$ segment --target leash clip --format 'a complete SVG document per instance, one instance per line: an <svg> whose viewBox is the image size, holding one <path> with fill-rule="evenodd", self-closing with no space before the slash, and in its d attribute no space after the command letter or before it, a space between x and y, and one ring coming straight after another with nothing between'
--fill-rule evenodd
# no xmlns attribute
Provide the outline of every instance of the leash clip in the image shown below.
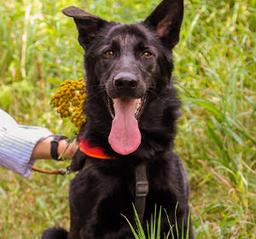
<svg viewBox="0 0 256 239"><path fill-rule="evenodd" d="M71 168L71 166L69 166L64 169L62 169L63 174L61 175L68 175L72 173Z"/></svg>

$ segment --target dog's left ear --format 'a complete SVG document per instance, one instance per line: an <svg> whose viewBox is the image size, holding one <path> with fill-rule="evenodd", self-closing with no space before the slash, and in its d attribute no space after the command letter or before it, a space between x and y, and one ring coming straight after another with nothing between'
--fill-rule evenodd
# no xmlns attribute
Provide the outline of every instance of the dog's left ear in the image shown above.
<svg viewBox="0 0 256 239"><path fill-rule="evenodd" d="M163 0L151 14L144 22L145 25L149 27L156 32L157 35L161 40L164 45L169 48L171 47L172 48L178 43L180 30L183 18L184 8L184 1L182 0Z"/></svg>
<svg viewBox="0 0 256 239"><path fill-rule="evenodd" d="M80 44L85 49L88 45L94 38L97 32L108 23L108 22L98 17L86 12L83 10L73 6L71 6L62 10L62 11L66 16L73 17L74 21L75 21L79 34L78 40Z"/></svg>

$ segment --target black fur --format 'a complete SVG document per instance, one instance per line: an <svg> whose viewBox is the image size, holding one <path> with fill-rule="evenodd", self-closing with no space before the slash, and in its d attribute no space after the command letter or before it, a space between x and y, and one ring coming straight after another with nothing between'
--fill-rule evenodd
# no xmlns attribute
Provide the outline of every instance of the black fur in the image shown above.
<svg viewBox="0 0 256 239"><path fill-rule="evenodd" d="M51 228L44 232L42 237L44 238L48 238L63 239L67 238L68 234L68 233L65 229L59 228Z"/></svg>
<svg viewBox="0 0 256 239"><path fill-rule="evenodd" d="M74 7L70 7L64 10L65 14L74 18L79 32L79 42L86 49L85 58L85 65L87 77L87 99L84 111L87 117L87 121L80 132L80 136L90 140L94 144L103 148L110 155L116 156L116 160L109 160L89 159L78 152L73 162L73 168L80 171L71 182L70 191L71 226L68 236L59 237L53 233L53 229L44 233L42 239L55 239L59 238L78 239L129 239L133 238L127 222L121 214L125 215L133 224L134 220L132 205L135 199L134 189L135 183L134 175L136 166L141 163L146 163L149 183L149 193L147 197L144 218L144 222L150 219L156 205L161 206L165 209L172 225L177 222L179 233L173 226L175 238L181 238L182 234L188 230L189 239L193 238L191 221L189 224L188 187L186 173L180 160L173 152L173 145L175 134L175 123L179 115L179 109L180 103L176 96L172 76L173 64L171 50L177 43L183 15L183 0L164 0L150 16L142 23L127 25L115 23L110 23ZM139 127L142 137L141 145L133 154L123 156L114 152L108 142L112 119L108 105L108 98L138 98L143 96L145 103L139 121ZM163 212L162 227L162 233L166 235L170 229L167 219ZM121 86L115 83L116 79L122 77L136 85ZM91 161L90 167L85 169L86 159Z"/></svg>

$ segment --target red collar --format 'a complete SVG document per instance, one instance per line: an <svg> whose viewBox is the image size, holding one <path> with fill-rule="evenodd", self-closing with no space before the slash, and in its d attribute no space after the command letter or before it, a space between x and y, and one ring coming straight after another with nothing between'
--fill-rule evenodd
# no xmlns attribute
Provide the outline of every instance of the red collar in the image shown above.
<svg viewBox="0 0 256 239"><path fill-rule="evenodd" d="M106 154L104 149L98 146L92 146L90 142L86 139L82 139L84 138L80 139L80 143L79 148L80 146L80 151L87 155L88 156L99 159L105 160L109 160L114 159L114 157L107 154Z"/></svg>

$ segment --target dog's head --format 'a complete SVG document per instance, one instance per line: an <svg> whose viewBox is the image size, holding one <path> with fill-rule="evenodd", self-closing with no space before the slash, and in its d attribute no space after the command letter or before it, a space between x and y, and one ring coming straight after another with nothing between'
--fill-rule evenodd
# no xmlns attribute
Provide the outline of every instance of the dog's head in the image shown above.
<svg viewBox="0 0 256 239"><path fill-rule="evenodd" d="M147 96L150 91L158 92L161 88L169 83L172 69L171 50L179 41L179 34L183 16L183 0L163 0L159 5L146 20L140 23L128 25L105 21L78 8L72 6L63 10L64 14L74 18L79 34L79 42L85 50L85 62L87 74L87 85L98 88L105 93L107 107L113 118L111 130L109 137L109 142L115 152L124 155L132 153L139 147L141 140L141 136L138 125L138 119L143 110Z"/></svg>

